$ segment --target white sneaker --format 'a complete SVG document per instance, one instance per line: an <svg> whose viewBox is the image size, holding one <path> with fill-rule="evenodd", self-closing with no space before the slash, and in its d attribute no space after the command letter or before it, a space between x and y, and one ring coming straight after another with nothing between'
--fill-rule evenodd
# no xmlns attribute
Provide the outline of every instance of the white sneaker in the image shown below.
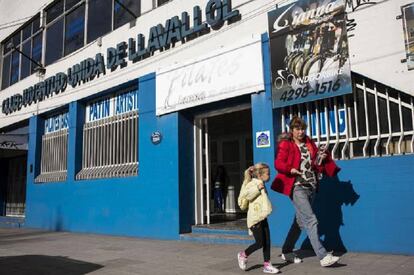
<svg viewBox="0 0 414 275"><path fill-rule="evenodd" d="M340 258L336 256L333 256L332 253L328 253L321 261L320 259L320 263L322 267L327 267L332 265L339 261Z"/></svg>
<svg viewBox="0 0 414 275"><path fill-rule="evenodd" d="M292 253L281 254L281 259L287 262L293 263L297 264L302 262L302 259L298 257L297 256L296 254L292 252Z"/></svg>
<svg viewBox="0 0 414 275"><path fill-rule="evenodd" d="M237 255L238 260L238 264L240 268L240 269L245 270L246 270L247 264L247 257L243 256L242 252L239 252Z"/></svg>
<svg viewBox="0 0 414 275"><path fill-rule="evenodd" d="M280 271L279 269L275 267L269 262L270 263L265 263L263 268L263 272L265 273L269 273L274 274L281 272Z"/></svg>

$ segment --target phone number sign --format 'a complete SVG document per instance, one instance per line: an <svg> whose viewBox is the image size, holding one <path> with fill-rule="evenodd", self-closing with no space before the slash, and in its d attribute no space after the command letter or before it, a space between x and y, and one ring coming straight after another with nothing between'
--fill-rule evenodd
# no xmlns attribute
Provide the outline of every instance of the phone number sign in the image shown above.
<svg viewBox="0 0 414 275"><path fill-rule="evenodd" d="M297 0L278 5L276 9L268 13L271 59L272 81L272 99L274 108L297 104L345 94L352 93L351 71L350 67L345 15L345 0L321 0L317 1Z"/></svg>

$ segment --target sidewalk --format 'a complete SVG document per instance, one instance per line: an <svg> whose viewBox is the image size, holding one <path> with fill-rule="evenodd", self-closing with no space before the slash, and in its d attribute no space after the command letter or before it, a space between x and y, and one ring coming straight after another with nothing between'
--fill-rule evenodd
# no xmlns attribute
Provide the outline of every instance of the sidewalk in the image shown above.
<svg viewBox="0 0 414 275"><path fill-rule="evenodd" d="M166 241L74 233L62 232L49 232L25 229L10 229L0 228L0 274L26 275L51 274L55 275L106 274L122 275L133 274L204 274L263 274L261 269L262 253L258 251L249 258L248 271L243 273L237 266L236 253L245 247L238 245L228 245L208 244L180 241ZM315 256L306 257L303 263L284 265L279 258L280 248L273 247L272 252L273 263L280 268L283 274L414 274L414 256L350 253L343 255L338 266L330 268L321 268Z"/></svg>

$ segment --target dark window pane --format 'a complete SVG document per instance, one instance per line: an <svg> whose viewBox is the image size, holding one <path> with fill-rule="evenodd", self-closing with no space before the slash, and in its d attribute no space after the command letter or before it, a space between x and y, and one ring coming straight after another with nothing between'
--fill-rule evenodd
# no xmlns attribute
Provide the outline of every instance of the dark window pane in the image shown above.
<svg viewBox="0 0 414 275"><path fill-rule="evenodd" d="M66 0L65 9L67 11L75 5L81 1L82 0ZM97 1L102 1L100 0L94 0L90 2Z"/></svg>
<svg viewBox="0 0 414 275"><path fill-rule="evenodd" d="M369 130L371 135L375 135L378 133L377 126L377 120L375 102L375 97L373 94L369 93L367 93L367 98L368 114Z"/></svg>
<svg viewBox="0 0 414 275"><path fill-rule="evenodd" d="M112 19L111 21L112 13L112 0L101 0L97 1L93 1L89 2L88 15L87 41L88 43L107 33L111 31L112 23L111 25Z"/></svg>
<svg viewBox="0 0 414 275"><path fill-rule="evenodd" d="M135 18L124 8L115 1L114 10L114 29L115 29L131 21L131 20ZM140 16L140 1L138 0L117 0L120 2L137 16L137 17Z"/></svg>
<svg viewBox="0 0 414 275"><path fill-rule="evenodd" d="M30 37L32 33L32 23L31 23L27 25L23 28L23 37L22 39L23 41Z"/></svg>
<svg viewBox="0 0 414 275"><path fill-rule="evenodd" d="M22 55L21 66L21 79L22 79L30 75L30 70L31 66L30 64L31 62L27 57L23 56ZM31 40L28 40L23 44L22 51L25 55L30 56L31 56Z"/></svg>
<svg viewBox="0 0 414 275"><path fill-rule="evenodd" d="M84 46L84 34L85 12L85 7L86 6L82 5L73 11L67 15L66 19L65 38L65 55L71 53L80 48Z"/></svg>
<svg viewBox="0 0 414 275"><path fill-rule="evenodd" d="M348 97L347 95L347 101L349 109L348 115L349 113L350 115L350 120L349 124L351 128L350 136L352 137L356 137L356 126L357 128L355 116L354 102L353 95L349 95Z"/></svg>
<svg viewBox="0 0 414 275"><path fill-rule="evenodd" d="M11 85L17 82L19 78L19 69L20 53L16 51L15 50L12 54L11 68L10 85Z"/></svg>
<svg viewBox="0 0 414 275"><path fill-rule="evenodd" d="M356 95L357 105L357 114L358 124L357 126L359 131L359 135L361 136L365 136L367 133L365 117L365 113L364 96L363 91L359 90L358 90Z"/></svg>
<svg viewBox="0 0 414 275"><path fill-rule="evenodd" d="M3 53L4 55L10 51L11 51L11 47L9 47L9 45L11 41L11 39L7 40L3 45Z"/></svg>
<svg viewBox="0 0 414 275"><path fill-rule="evenodd" d="M170 1L168 0L158 0L157 3L158 3L157 6L160 6Z"/></svg>
<svg viewBox="0 0 414 275"><path fill-rule="evenodd" d="M403 126L404 131L409 131L413 130L412 115L411 110L405 107L402 107Z"/></svg>
<svg viewBox="0 0 414 275"><path fill-rule="evenodd" d="M33 32L31 33L35 34L40 28L40 16L38 16L34 19L33 24Z"/></svg>
<svg viewBox="0 0 414 275"><path fill-rule="evenodd" d="M48 65L52 63L62 57L63 49L63 21L61 18L47 29L46 40L46 47L45 54L46 52L45 64Z"/></svg>
<svg viewBox="0 0 414 275"><path fill-rule="evenodd" d="M8 87L9 85L10 67L10 59L11 55L7 55L3 60L2 77L2 89L4 89Z"/></svg>
<svg viewBox="0 0 414 275"><path fill-rule="evenodd" d="M16 47L18 47L20 43L21 36L21 32L20 31L14 35L12 39L13 45Z"/></svg>
<svg viewBox="0 0 414 275"><path fill-rule="evenodd" d="M380 124L381 134L388 133L389 133L388 116L387 106L386 99L385 99L378 97L379 100L378 105L379 103L379 108Z"/></svg>
<svg viewBox="0 0 414 275"><path fill-rule="evenodd" d="M46 10L46 21L47 25L49 23L58 17L63 13L63 0L56 1L51 7Z"/></svg>
<svg viewBox="0 0 414 275"><path fill-rule="evenodd" d="M42 53L42 33L40 33L34 37L33 40L32 56L32 60L33 59L39 63L41 63ZM35 68L38 66L35 63L31 62L31 68L32 68L31 72L33 73Z"/></svg>
<svg viewBox="0 0 414 275"><path fill-rule="evenodd" d="M391 128L393 133L400 132L401 127L400 126L400 122L399 109L398 104L391 102L390 101L390 105L391 123Z"/></svg>

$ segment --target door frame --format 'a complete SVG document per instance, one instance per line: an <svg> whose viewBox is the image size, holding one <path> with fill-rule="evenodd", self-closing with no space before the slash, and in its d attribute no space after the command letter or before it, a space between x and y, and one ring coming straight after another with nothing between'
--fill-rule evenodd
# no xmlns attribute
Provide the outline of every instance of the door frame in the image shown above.
<svg viewBox="0 0 414 275"><path fill-rule="evenodd" d="M194 148L194 188L195 192L194 196L195 222L196 225L203 224L210 224L210 180L209 178L211 173L209 165L210 161L210 154L208 140L209 140L208 127L208 118L234 112L251 109L251 103L246 103L238 106L219 109L203 113L195 116L193 124ZM206 189L205 195L208 199L204 200L203 186L205 181L207 191ZM204 161L206 167L202 166ZM203 204L206 200L206 205Z"/></svg>

